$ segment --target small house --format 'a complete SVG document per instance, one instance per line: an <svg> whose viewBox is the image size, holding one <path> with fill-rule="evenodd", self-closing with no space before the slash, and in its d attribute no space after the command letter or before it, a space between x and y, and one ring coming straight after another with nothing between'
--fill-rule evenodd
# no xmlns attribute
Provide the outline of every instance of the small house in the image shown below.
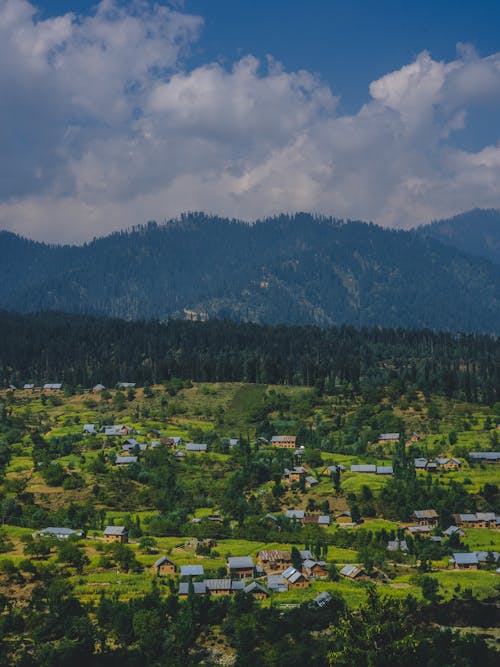
<svg viewBox="0 0 500 667"><path fill-rule="evenodd" d="M185 448L186 452L205 453L207 452L207 448L208 448L207 444L201 443L188 443Z"/></svg>
<svg viewBox="0 0 500 667"><path fill-rule="evenodd" d="M296 435L278 435L272 437L271 441L271 445L276 448L295 449L296 447Z"/></svg>
<svg viewBox="0 0 500 667"><path fill-rule="evenodd" d="M383 433L379 435L378 442L380 444L395 443L399 442L400 437L400 433Z"/></svg>
<svg viewBox="0 0 500 667"><path fill-rule="evenodd" d="M118 466L127 466L138 462L138 457L136 456L117 456L115 461L115 465Z"/></svg>
<svg viewBox="0 0 500 667"><path fill-rule="evenodd" d="M350 511L344 511L336 517L336 519L337 523L341 524L345 524L349 523L349 524L353 523L352 517Z"/></svg>
<svg viewBox="0 0 500 667"><path fill-rule="evenodd" d="M376 473L377 467L376 465L372 464L357 464L355 465L351 465L350 467L350 471L354 473Z"/></svg>
<svg viewBox="0 0 500 667"><path fill-rule="evenodd" d="M261 600L266 599L269 595L268 591L260 584L254 581L249 584L243 588L243 592L251 595L255 598Z"/></svg>
<svg viewBox="0 0 500 667"><path fill-rule="evenodd" d="M305 487L309 489L319 484L318 480L314 477L309 475L305 477Z"/></svg>
<svg viewBox="0 0 500 667"><path fill-rule="evenodd" d="M180 582L179 587L179 598L184 599L189 596L190 585L192 585L192 591L194 595L203 595L207 593L206 585L204 581L200 581L198 582L192 582L192 584L189 582Z"/></svg>
<svg viewBox="0 0 500 667"><path fill-rule="evenodd" d="M415 510L412 514L412 518L416 521L419 526L436 526L438 522L439 518L437 512L433 509L426 509L424 510Z"/></svg>
<svg viewBox="0 0 500 667"><path fill-rule="evenodd" d="M104 531L104 540L109 543L114 542L126 543L128 540L128 530L123 526L107 526Z"/></svg>
<svg viewBox="0 0 500 667"><path fill-rule="evenodd" d="M275 592L286 592L288 589L288 583L285 579L282 574L269 574L267 577L267 587L270 591Z"/></svg>
<svg viewBox="0 0 500 667"><path fill-rule="evenodd" d="M64 527L49 527L42 529L39 533L39 537L47 537L57 539L77 538L83 536L83 531L79 529L79 531Z"/></svg>
<svg viewBox="0 0 500 667"><path fill-rule="evenodd" d="M233 581L229 578L218 578L214 579L205 579L204 581L207 592L212 595L229 595L235 591L244 589L244 583L240 581Z"/></svg>
<svg viewBox="0 0 500 667"><path fill-rule="evenodd" d="M243 557L229 557L227 561L227 570L229 575L240 579L253 577L254 573L254 566L253 559L249 556L245 556Z"/></svg>
<svg viewBox="0 0 500 667"><path fill-rule="evenodd" d="M377 466L376 470L376 474L379 475L392 475L393 473L393 467L392 465L388 465L386 466Z"/></svg>
<svg viewBox="0 0 500 667"><path fill-rule="evenodd" d="M98 393L106 390L106 388L103 384L97 383L99 384L94 385L92 389L93 394L94 393Z"/></svg>
<svg viewBox="0 0 500 667"><path fill-rule="evenodd" d="M287 582L289 587L294 588L303 588L309 586L309 582L305 576L301 572L297 570L292 566L290 566L282 573L283 579Z"/></svg>
<svg viewBox="0 0 500 667"><path fill-rule="evenodd" d="M364 570L353 565L348 564L343 567L339 572L340 575L349 579L358 579L364 575Z"/></svg>
<svg viewBox="0 0 500 667"><path fill-rule="evenodd" d="M450 563L457 569L477 569L479 563L476 552L467 552L465 553L453 553Z"/></svg>
<svg viewBox="0 0 500 667"><path fill-rule="evenodd" d="M170 576L174 575L176 571L176 567L174 562L165 556L161 556L153 565L151 569L156 575L161 576Z"/></svg>
<svg viewBox="0 0 500 667"><path fill-rule="evenodd" d="M301 521L303 520L305 516L305 510L290 509L286 510L284 514L286 518L295 521Z"/></svg>
<svg viewBox="0 0 500 667"><path fill-rule="evenodd" d="M191 577L192 576L204 576L204 570L203 565L193 564L195 565L180 565L180 576L182 577L187 576Z"/></svg>
<svg viewBox="0 0 500 667"><path fill-rule="evenodd" d="M325 561L317 561L307 559L302 564L302 572L306 577L313 578L320 578L328 576L327 565Z"/></svg>
<svg viewBox="0 0 500 667"><path fill-rule="evenodd" d="M460 468L461 463L458 459L454 458L448 458L436 457L435 461L440 469L449 470L455 470Z"/></svg>
<svg viewBox="0 0 500 667"><path fill-rule="evenodd" d="M324 591L316 596L313 600L313 603L320 608L325 606L332 600L332 596L326 591Z"/></svg>
<svg viewBox="0 0 500 667"><path fill-rule="evenodd" d="M83 435L93 435L97 433L96 428L94 424L85 424L83 427Z"/></svg>
<svg viewBox="0 0 500 667"><path fill-rule="evenodd" d="M290 552L286 551L276 550L260 550L257 556L257 563L265 573L276 571L283 572L291 563L291 557Z"/></svg>

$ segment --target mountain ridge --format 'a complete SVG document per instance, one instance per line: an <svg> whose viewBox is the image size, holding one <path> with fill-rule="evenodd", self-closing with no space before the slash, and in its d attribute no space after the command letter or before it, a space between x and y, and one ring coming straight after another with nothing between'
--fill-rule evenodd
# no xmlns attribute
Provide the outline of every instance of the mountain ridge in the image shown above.
<svg viewBox="0 0 500 667"><path fill-rule="evenodd" d="M500 333L500 266L493 261L473 255L418 230L389 230L370 223L315 217L306 213L278 216L251 224L193 212L166 224L149 223L91 241L81 246L58 246L31 241L7 232L0 232L0 247L4 259L0 268L0 308L24 312L54 310L137 319L180 317L213 317L269 323L414 327Z"/></svg>

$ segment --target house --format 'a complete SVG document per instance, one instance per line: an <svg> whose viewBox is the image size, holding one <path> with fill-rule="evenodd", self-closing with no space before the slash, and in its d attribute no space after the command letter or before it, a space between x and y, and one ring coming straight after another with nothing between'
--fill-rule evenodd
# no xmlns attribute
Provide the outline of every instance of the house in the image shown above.
<svg viewBox="0 0 500 667"><path fill-rule="evenodd" d="M347 578L351 579L355 579L359 578L364 575L364 571L354 565L345 565L339 572L339 574Z"/></svg>
<svg viewBox="0 0 500 667"><path fill-rule="evenodd" d="M425 470L429 461L425 458L417 458L415 459L414 460L414 465L415 469L420 470Z"/></svg>
<svg viewBox="0 0 500 667"><path fill-rule="evenodd" d="M381 433L378 439L378 443L380 444L391 443L395 443L399 442L400 437L400 433Z"/></svg>
<svg viewBox="0 0 500 667"><path fill-rule="evenodd" d="M33 391L35 387L35 385L31 383L28 383L23 385L23 390L29 391Z"/></svg>
<svg viewBox="0 0 500 667"><path fill-rule="evenodd" d="M165 556L160 556L150 569L159 576L163 576L174 575L176 571L176 567L174 562Z"/></svg>
<svg viewBox="0 0 500 667"><path fill-rule="evenodd" d="M208 448L207 444L189 443L186 446L186 452L206 453Z"/></svg>
<svg viewBox="0 0 500 667"><path fill-rule="evenodd" d="M412 526L407 526L405 532L409 535L413 536L418 535L425 537L429 537L431 533L431 527L427 525L410 525Z"/></svg>
<svg viewBox="0 0 500 667"><path fill-rule="evenodd" d="M379 475L392 475L393 473L393 468L392 464L387 466L377 466L376 470L376 474Z"/></svg>
<svg viewBox="0 0 500 667"><path fill-rule="evenodd" d="M307 473L307 469L302 466L297 466L291 469L286 468L284 469L283 478L287 479L287 483L290 485L294 483L300 482L301 479L305 477Z"/></svg>
<svg viewBox="0 0 500 667"><path fill-rule="evenodd" d="M118 466L124 466L139 462L138 461L138 457L136 456L117 456L115 461L115 465Z"/></svg>
<svg viewBox="0 0 500 667"><path fill-rule="evenodd" d="M207 593L214 595L228 595L238 590L243 590L245 586L243 581L234 581L229 578L218 578L214 579L205 579L204 582Z"/></svg>
<svg viewBox="0 0 500 667"><path fill-rule="evenodd" d="M325 606L332 600L332 596L326 591L324 591L316 596L313 600L313 603L320 608Z"/></svg>
<svg viewBox="0 0 500 667"><path fill-rule="evenodd" d="M180 565L180 577L189 576L204 576L204 569L202 565L194 564L196 565Z"/></svg>
<svg viewBox="0 0 500 667"><path fill-rule="evenodd" d="M161 435L161 434L160 430L153 428L152 428L147 431L147 436L150 437L158 437L158 439Z"/></svg>
<svg viewBox="0 0 500 667"><path fill-rule="evenodd" d="M275 571L283 572L291 563L291 557L290 552L277 550L260 550L257 556L257 564L267 573Z"/></svg>
<svg viewBox="0 0 500 667"><path fill-rule="evenodd" d="M427 509L423 510L415 510L412 514L412 518L416 520L417 524L420 526L436 526L438 522L439 518L437 512L433 509Z"/></svg>
<svg viewBox="0 0 500 667"><path fill-rule="evenodd" d="M336 519L337 523L344 524L350 523L349 524L353 523L350 511L345 511L336 517Z"/></svg>
<svg viewBox="0 0 500 667"><path fill-rule="evenodd" d="M376 465L368 464L363 464L359 465L351 465L350 467L350 471L354 473L376 473L376 469L377 469Z"/></svg>
<svg viewBox="0 0 500 667"><path fill-rule="evenodd" d="M236 447L238 444L238 439L236 438L230 438L228 444L230 448Z"/></svg>
<svg viewBox="0 0 500 667"><path fill-rule="evenodd" d="M287 583L289 587L296 588L303 588L309 586L309 582L305 576L301 572L297 570L293 566L289 566L282 574L283 578Z"/></svg>
<svg viewBox="0 0 500 667"><path fill-rule="evenodd" d="M83 435L93 435L97 433L96 428L94 424L85 424L83 427Z"/></svg>
<svg viewBox="0 0 500 667"><path fill-rule="evenodd" d="M393 540L389 540L387 546L387 550L391 552L398 552L396 551L404 552L408 552L408 548L406 540L400 540L397 539Z"/></svg>
<svg viewBox="0 0 500 667"><path fill-rule="evenodd" d="M455 470L461 467L461 463L458 459L454 458L446 458L436 457L435 461L440 469L451 470Z"/></svg>
<svg viewBox="0 0 500 667"><path fill-rule="evenodd" d="M420 440L421 439L421 435L420 434L416 432L412 432L409 438L409 442L412 443L414 443Z"/></svg>
<svg viewBox="0 0 500 667"><path fill-rule="evenodd" d="M286 510L284 514L286 518L291 520L296 521L296 520L301 521L303 520L305 516L305 510L290 509Z"/></svg>
<svg viewBox="0 0 500 667"><path fill-rule="evenodd" d="M128 540L128 530L123 526L107 526L103 532L105 542L115 542L126 543Z"/></svg>
<svg viewBox="0 0 500 667"><path fill-rule="evenodd" d="M306 577L315 578L319 578L328 576L327 565L325 561L318 561L307 559L302 564L302 572Z"/></svg>
<svg viewBox="0 0 500 667"><path fill-rule="evenodd" d="M106 425L100 428L101 432L103 432L105 436L111 436L109 437L118 436L130 435L133 429L125 425Z"/></svg>
<svg viewBox="0 0 500 667"><path fill-rule="evenodd" d="M253 577L254 573L254 566L253 559L249 556L245 556L243 557L229 557L227 561L227 568L229 576L233 576L240 578L240 579Z"/></svg>
<svg viewBox="0 0 500 667"><path fill-rule="evenodd" d="M133 389L136 387L136 383L128 382L118 382L116 385L116 389L122 390L125 389Z"/></svg>
<svg viewBox="0 0 500 667"><path fill-rule="evenodd" d="M299 554L302 561L309 560L314 560L312 554L313 553L309 550L299 550Z"/></svg>
<svg viewBox="0 0 500 667"><path fill-rule="evenodd" d="M496 528L498 525L497 519L500 518L492 512L478 512L474 514L456 514L452 516L458 528Z"/></svg>
<svg viewBox="0 0 500 667"><path fill-rule="evenodd" d="M46 537L58 539L67 539L73 537L77 538L83 536L83 531L79 529L79 531L64 527L47 527L40 531L39 534L40 537Z"/></svg>
<svg viewBox="0 0 500 667"><path fill-rule="evenodd" d="M426 468L427 472L437 472L438 468L438 464L434 461L428 461Z"/></svg>
<svg viewBox="0 0 500 667"><path fill-rule="evenodd" d="M455 525L450 525L447 529L443 531L443 535L449 538L449 537L456 534L460 537L464 537L465 535L464 531L462 529Z"/></svg>
<svg viewBox="0 0 500 667"><path fill-rule="evenodd" d="M43 385L43 390L48 391L58 391L62 389L62 383L47 383Z"/></svg>
<svg viewBox="0 0 500 667"><path fill-rule="evenodd" d="M338 467L334 465L331 465L324 469L322 473L320 473L324 476L333 476L336 474Z"/></svg>
<svg viewBox="0 0 500 667"><path fill-rule="evenodd" d="M272 437L271 442L272 446L277 448L296 449L296 435L278 435Z"/></svg>
<svg viewBox="0 0 500 667"><path fill-rule="evenodd" d="M284 578L282 574L269 574L267 577L267 587L270 591L275 592L286 592L288 589L288 582Z"/></svg>
<svg viewBox="0 0 500 667"><path fill-rule="evenodd" d="M182 459L186 457L186 454L184 450L177 450L173 455L174 459L178 460Z"/></svg>
<svg viewBox="0 0 500 667"><path fill-rule="evenodd" d="M304 516L302 520L302 525L312 524L316 524L323 528L328 528L330 524L330 515L314 515L312 516Z"/></svg>
<svg viewBox="0 0 500 667"><path fill-rule="evenodd" d="M266 599L269 595L268 591L260 584L254 581L249 584L243 588L243 592L252 595L257 599L261 600Z"/></svg>
<svg viewBox="0 0 500 667"><path fill-rule="evenodd" d="M479 563L476 552L467 553L453 553L450 563L454 565L455 569L477 569Z"/></svg>
<svg viewBox="0 0 500 667"><path fill-rule="evenodd" d="M148 445L144 443L138 443L136 440L136 444L130 444L130 443L122 445L122 449L124 452L128 452L136 450L136 447L140 452L144 452L148 449Z"/></svg>
<svg viewBox="0 0 500 667"><path fill-rule="evenodd" d="M311 488L319 484L318 480L312 476L308 475L310 476L306 476L305 481L305 487L307 488Z"/></svg>
<svg viewBox="0 0 500 667"><path fill-rule="evenodd" d="M500 452L469 452L469 457L472 461L489 462L487 463L500 462Z"/></svg>
<svg viewBox="0 0 500 667"><path fill-rule="evenodd" d="M199 582L192 582L192 591L194 595L203 595L207 593L206 586L204 580ZM179 598L187 598L189 594L190 582L180 582L179 587Z"/></svg>
<svg viewBox="0 0 500 667"><path fill-rule="evenodd" d="M102 384L99 383L94 386L93 385L92 392L94 393L98 393L102 391L106 390L106 387Z"/></svg>

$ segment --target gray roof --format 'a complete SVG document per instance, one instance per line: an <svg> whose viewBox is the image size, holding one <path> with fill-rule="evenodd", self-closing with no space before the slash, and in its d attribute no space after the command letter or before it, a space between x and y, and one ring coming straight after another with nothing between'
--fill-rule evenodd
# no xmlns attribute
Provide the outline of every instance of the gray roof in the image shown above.
<svg viewBox="0 0 500 667"><path fill-rule="evenodd" d="M135 456L117 456L116 459L115 464L118 465L126 465L134 463L137 463L139 457Z"/></svg>
<svg viewBox="0 0 500 667"><path fill-rule="evenodd" d="M392 464L387 466L377 466L376 471L377 474L393 474L393 468Z"/></svg>
<svg viewBox="0 0 500 667"><path fill-rule="evenodd" d="M173 561L172 561L166 556L162 556L156 560L152 567L158 567L165 563L171 564L174 565Z"/></svg>
<svg viewBox="0 0 500 667"><path fill-rule="evenodd" d="M294 583L300 579L305 577L297 570L293 566L289 566L282 574L283 578L289 582Z"/></svg>
<svg viewBox="0 0 500 667"><path fill-rule="evenodd" d="M199 443L188 443L186 446L186 451L199 452L203 452L207 451L207 444Z"/></svg>
<svg viewBox="0 0 500 667"><path fill-rule="evenodd" d="M285 517L291 519L303 519L305 515L305 511L303 510L298 510L293 509L289 510L285 510Z"/></svg>
<svg viewBox="0 0 500 667"><path fill-rule="evenodd" d="M307 484L311 485L315 485L319 483L317 479L315 477L311 476L306 476L305 480Z"/></svg>
<svg viewBox="0 0 500 667"><path fill-rule="evenodd" d="M396 540L389 541L387 546L387 550L392 552L396 551L400 551L404 552L408 551L407 543L406 540L400 540L396 539Z"/></svg>
<svg viewBox="0 0 500 667"><path fill-rule="evenodd" d="M229 569L245 569L254 567L253 559L249 556L245 556L241 557L229 557L227 562Z"/></svg>
<svg viewBox="0 0 500 667"><path fill-rule="evenodd" d="M326 591L324 591L316 596L313 600L313 601L317 606L322 607L326 605L332 598L330 594Z"/></svg>
<svg viewBox="0 0 500 667"><path fill-rule="evenodd" d="M204 580L199 582L193 582L193 594L206 594L206 586ZM189 595L189 582L181 582L179 585L179 595Z"/></svg>
<svg viewBox="0 0 500 667"><path fill-rule="evenodd" d="M110 525L106 527L104 531L104 535L122 536L128 534L128 530L123 526L116 526Z"/></svg>
<svg viewBox="0 0 500 667"><path fill-rule="evenodd" d="M310 550L299 550L299 554L301 558L303 561L308 560L313 560L313 558L312 554Z"/></svg>
<svg viewBox="0 0 500 667"><path fill-rule="evenodd" d="M453 534L457 533L459 534L463 534L463 531L458 527L454 525L450 525L447 529L443 531L443 534L449 537Z"/></svg>
<svg viewBox="0 0 500 667"><path fill-rule="evenodd" d="M242 589L246 593L262 592L268 595L268 591L260 584L259 583L254 581L249 584Z"/></svg>
<svg viewBox="0 0 500 667"><path fill-rule="evenodd" d="M83 432L86 433L94 433L96 432L96 428L94 424L85 424L83 427Z"/></svg>
<svg viewBox="0 0 500 667"><path fill-rule="evenodd" d="M318 524L321 525L330 525L330 516L328 515L319 515L318 518Z"/></svg>
<svg viewBox="0 0 500 667"><path fill-rule="evenodd" d="M470 452L468 456L472 459L476 459L481 460L481 459L488 460L500 460L500 452Z"/></svg>
<svg viewBox="0 0 500 667"><path fill-rule="evenodd" d="M423 510L415 510L413 513L414 516L419 519L428 518L433 518L437 519L439 517L438 516L437 512L433 509L427 509Z"/></svg>
<svg viewBox="0 0 500 667"><path fill-rule="evenodd" d="M382 433L384 434L380 434L379 439L380 440L397 440L401 437L399 433Z"/></svg>
<svg viewBox="0 0 500 667"><path fill-rule="evenodd" d="M62 388L62 383L47 383L43 385L43 389L54 390L58 390Z"/></svg>
<svg viewBox="0 0 500 667"><path fill-rule="evenodd" d="M345 565L339 572L340 575L350 578L354 578L362 572L363 571L354 565Z"/></svg>
<svg viewBox="0 0 500 667"><path fill-rule="evenodd" d="M286 581L281 574L271 574L267 576L267 587L272 591L284 592L288 590L288 585Z"/></svg>
<svg viewBox="0 0 500 667"><path fill-rule="evenodd" d="M452 557L451 561L459 565L478 565L478 560L476 552L467 553L453 553L453 557Z"/></svg>
<svg viewBox="0 0 500 667"><path fill-rule="evenodd" d="M48 527L41 530L39 534L43 536L64 537L68 537L74 535L81 535L83 531L77 531L69 528L63 527Z"/></svg>
<svg viewBox="0 0 500 667"><path fill-rule="evenodd" d="M376 465L372 464L359 464L355 465L351 465L350 467L350 471L352 472L365 473L376 473L377 468Z"/></svg>
<svg viewBox="0 0 500 667"><path fill-rule="evenodd" d="M414 459L414 467L417 469L423 469L427 466L428 462L426 458L418 458Z"/></svg>
<svg viewBox="0 0 500 667"><path fill-rule="evenodd" d="M180 565L180 572L181 576L200 576L204 575L204 570L203 565L194 564L196 565Z"/></svg>

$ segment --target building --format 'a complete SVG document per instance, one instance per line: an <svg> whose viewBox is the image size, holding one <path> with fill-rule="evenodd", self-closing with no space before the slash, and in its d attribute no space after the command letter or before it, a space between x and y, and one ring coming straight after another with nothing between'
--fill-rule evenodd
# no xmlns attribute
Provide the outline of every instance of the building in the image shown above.
<svg viewBox="0 0 500 667"><path fill-rule="evenodd" d="M124 466L139 462L138 461L138 457L136 456L117 456L115 461L115 465L120 466Z"/></svg>
<svg viewBox="0 0 500 667"><path fill-rule="evenodd" d="M94 385L92 389L93 393L98 393L106 390L106 388L103 384L97 383L99 384Z"/></svg>
<svg viewBox="0 0 500 667"><path fill-rule="evenodd" d="M97 433L96 428L94 424L85 424L83 427L83 435L93 435Z"/></svg>
<svg viewBox="0 0 500 667"><path fill-rule="evenodd" d="M287 481L288 485L295 483L300 482L300 480L305 478L307 473L307 469L302 466L297 466L291 469L285 468L284 471L283 476Z"/></svg>
<svg viewBox="0 0 500 667"><path fill-rule="evenodd" d="M452 516L458 528L496 528L500 526L500 518L492 512L478 512L474 514L456 514Z"/></svg>
<svg viewBox="0 0 500 667"><path fill-rule="evenodd" d="M39 534L40 537L46 537L58 539L79 538L83 536L83 530L74 530L69 528L63 527L47 527L40 531Z"/></svg>
<svg viewBox="0 0 500 667"><path fill-rule="evenodd" d="M204 580L199 582L192 582L192 591L194 595L203 595L207 593L206 586ZM190 582L180 582L179 587L179 598L184 599L188 597L189 593L190 586Z"/></svg>
<svg viewBox="0 0 500 667"><path fill-rule="evenodd" d="M206 592L212 595L228 595L233 593L238 590L244 590L245 586L244 582L240 581L234 581L229 578L217 578L215 579L205 579L204 582L206 588Z"/></svg>
<svg viewBox="0 0 500 667"><path fill-rule="evenodd" d="M35 385L31 383L28 383L23 385L23 390L29 391L33 391L35 389Z"/></svg>
<svg viewBox="0 0 500 667"><path fill-rule="evenodd" d="M435 461L440 469L449 470L455 470L460 468L461 463L458 459L454 458L446 458L436 457Z"/></svg>
<svg viewBox="0 0 500 667"><path fill-rule="evenodd" d="M431 526L427 525L412 525L406 527L405 532L409 535L413 536L418 535L425 537L429 537L431 534Z"/></svg>
<svg viewBox="0 0 500 667"><path fill-rule="evenodd" d="M302 520L302 525L312 524L316 524L320 527L324 528L328 528L330 524L330 515L313 515L311 516L304 516Z"/></svg>
<svg viewBox="0 0 500 667"><path fill-rule="evenodd" d="M351 579L356 579L361 577L364 575L364 571L354 565L345 565L339 572L341 576Z"/></svg>
<svg viewBox="0 0 500 667"><path fill-rule="evenodd" d="M43 390L48 391L60 391L62 388L62 383L47 383L43 385Z"/></svg>
<svg viewBox="0 0 500 667"><path fill-rule="evenodd" d="M136 387L136 383L130 382L118 382L116 386L116 388L120 390L127 389L135 389Z"/></svg>
<svg viewBox="0 0 500 667"><path fill-rule="evenodd" d="M124 425L103 425L100 430L106 436L112 437L117 436L126 436L131 434L133 429L128 426Z"/></svg>
<svg viewBox="0 0 500 667"><path fill-rule="evenodd" d="M318 578L327 577L328 575L327 565L325 561L317 561L308 559L302 562L302 572L306 577L313 578Z"/></svg>
<svg viewBox="0 0 500 667"><path fill-rule="evenodd" d="M376 474L379 475L392 475L393 473L393 467L392 465L388 465L386 466L377 466L376 470Z"/></svg>
<svg viewBox="0 0 500 667"><path fill-rule="evenodd" d="M469 455L470 460L474 462L479 462L496 463L500 462L500 452L470 452Z"/></svg>
<svg viewBox="0 0 500 667"><path fill-rule="evenodd" d="M186 452L206 453L208 448L208 445L203 443L188 443L185 448Z"/></svg>
<svg viewBox="0 0 500 667"><path fill-rule="evenodd" d="M278 435L272 437L271 442L272 446L277 448L296 449L296 435Z"/></svg>
<svg viewBox="0 0 500 667"><path fill-rule="evenodd" d="M350 511L345 511L336 517L336 519L337 523L341 524L345 524L349 523L349 524L353 523Z"/></svg>
<svg viewBox="0 0 500 667"><path fill-rule="evenodd" d="M267 577L267 587L270 591L275 592L286 592L288 589L288 582L284 578L282 574L269 574Z"/></svg>
<svg viewBox="0 0 500 667"><path fill-rule="evenodd" d="M443 535L449 538L450 537L455 534L459 536L460 537L464 537L465 535L464 531L457 526L456 525L452 525L447 528L447 529L443 531Z"/></svg>
<svg viewBox="0 0 500 667"><path fill-rule="evenodd" d="M230 576L234 576L240 579L253 577L254 573L254 566L253 559L249 556L242 557L229 557L227 561L227 571Z"/></svg>
<svg viewBox="0 0 500 667"><path fill-rule="evenodd" d="M243 588L243 592L251 595L257 599L261 600L266 599L269 595L268 591L260 584L254 581L249 584Z"/></svg>
<svg viewBox="0 0 500 667"><path fill-rule="evenodd" d="M437 526L439 518L437 512L433 509L427 509L423 510L415 510L412 514L412 518L416 521L419 526Z"/></svg>
<svg viewBox="0 0 500 667"><path fill-rule="evenodd" d="M351 465L350 468L350 472L357 473L376 473L377 467L376 465L372 464L357 464L355 465Z"/></svg>
<svg viewBox="0 0 500 667"><path fill-rule="evenodd" d="M400 540L397 539L393 540L389 540L387 546L387 550L391 552L398 552L396 551L404 552L408 552L408 548L406 540Z"/></svg>
<svg viewBox="0 0 500 667"><path fill-rule="evenodd" d="M105 542L113 542L126 543L128 540L128 530L123 526L107 526L103 532Z"/></svg>
<svg viewBox="0 0 500 667"><path fill-rule="evenodd" d="M467 552L465 553L453 553L450 563L457 569L477 569L479 563L476 552Z"/></svg>
<svg viewBox="0 0 500 667"><path fill-rule="evenodd" d="M297 570L292 566L289 566L282 574L283 578L287 583L289 587L294 588L303 588L309 586L309 582L305 576L301 572Z"/></svg>
<svg viewBox="0 0 500 667"><path fill-rule="evenodd" d="M396 443L399 442L400 437L400 433L383 433L379 435L378 442L380 444L392 443Z"/></svg>
<svg viewBox="0 0 500 667"><path fill-rule="evenodd" d="M260 550L257 556L257 563L259 567L261 567L264 572L268 573L277 571L280 572L284 571L291 563L291 557L290 552L278 550Z"/></svg>
<svg viewBox="0 0 500 667"><path fill-rule="evenodd" d="M194 564L196 565L180 565L180 576L182 577L187 576L191 577L192 576L204 576L204 569L202 565Z"/></svg>
<svg viewBox="0 0 500 667"><path fill-rule="evenodd" d="M301 521L303 520L305 516L305 510L290 509L286 510L284 514L286 518L295 521Z"/></svg>
<svg viewBox="0 0 500 667"><path fill-rule="evenodd" d="M313 600L313 603L320 608L326 606L332 599L331 595L326 591L324 591L316 596Z"/></svg>
<svg viewBox="0 0 500 667"><path fill-rule="evenodd" d="M175 563L165 556L161 556L152 566L152 571L159 576L171 576L175 574L176 570Z"/></svg>
<svg viewBox="0 0 500 667"><path fill-rule="evenodd" d="M311 477L310 475L305 477L305 487L309 489L319 484L318 480L312 476Z"/></svg>

